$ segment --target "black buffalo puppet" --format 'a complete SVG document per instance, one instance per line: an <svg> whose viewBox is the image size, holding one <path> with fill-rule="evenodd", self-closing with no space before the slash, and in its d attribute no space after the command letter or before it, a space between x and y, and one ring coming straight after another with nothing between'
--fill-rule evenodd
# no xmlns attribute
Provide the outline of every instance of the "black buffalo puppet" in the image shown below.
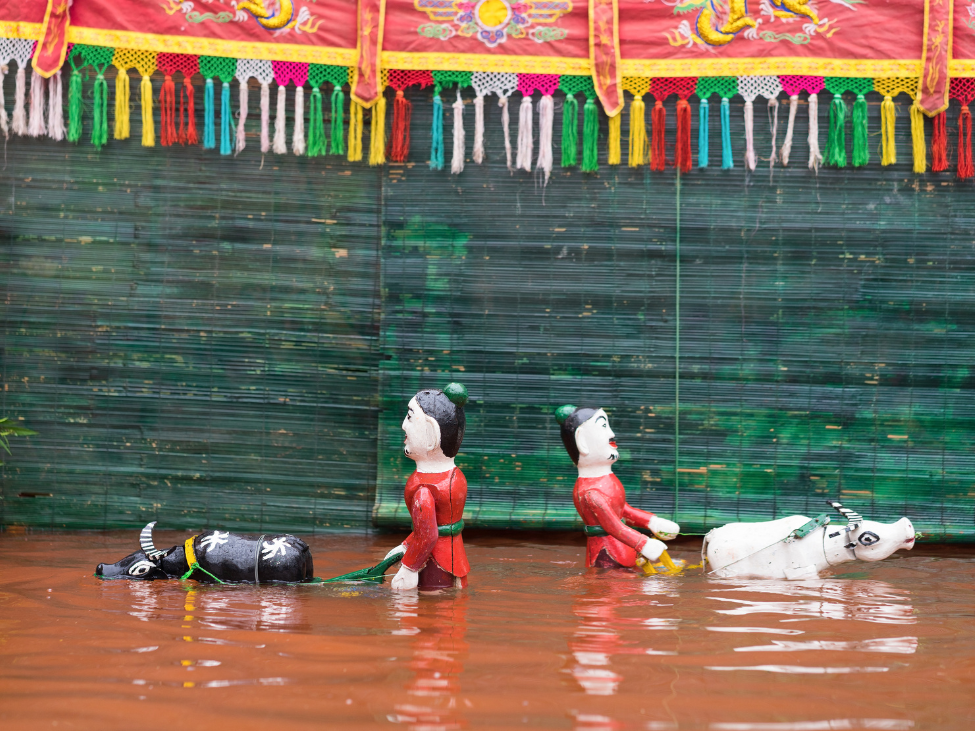
<svg viewBox="0 0 975 731"><path fill-rule="evenodd" d="M153 546L152 531L156 522L151 522L142 531L140 537L141 549L114 564L98 564L94 575L106 579L128 579L147 580L185 578L211 583L258 583L283 582L294 583L312 581L314 574L312 555L308 546L302 540L291 535L264 535L254 538L216 530L202 533L187 540L184 544L160 551Z"/></svg>

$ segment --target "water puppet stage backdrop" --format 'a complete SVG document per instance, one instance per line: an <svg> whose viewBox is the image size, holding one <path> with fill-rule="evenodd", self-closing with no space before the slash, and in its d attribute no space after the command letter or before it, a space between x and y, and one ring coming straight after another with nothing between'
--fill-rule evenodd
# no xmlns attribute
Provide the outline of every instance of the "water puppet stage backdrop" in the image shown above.
<svg viewBox="0 0 975 731"><path fill-rule="evenodd" d="M975 210L968 103L975 97L975 3L905 1L507 2L245 0L236 2L30 1L0 6L6 168L0 176L3 415L22 418L39 435L15 441L4 469L0 524L82 528L142 526L304 531L409 524L401 492L412 465L401 455L404 406L416 390L462 380L469 390L467 437L458 459L469 481L467 526L579 528L570 493L576 473L561 447L553 410L566 402L609 410L623 455L617 470L632 504L672 517L691 533L730 521L819 514L832 497L879 521L907 516L929 538L975 538L975 378L971 371L975 318Z"/></svg>

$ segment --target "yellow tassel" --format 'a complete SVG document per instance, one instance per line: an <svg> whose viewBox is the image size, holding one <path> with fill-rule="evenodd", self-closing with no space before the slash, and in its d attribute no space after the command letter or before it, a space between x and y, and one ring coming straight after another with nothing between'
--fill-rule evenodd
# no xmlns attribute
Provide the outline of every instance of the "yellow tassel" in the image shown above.
<svg viewBox="0 0 975 731"><path fill-rule="evenodd" d="M118 69L116 77L115 117L114 138L118 140L128 139L130 135L130 112L129 108L130 98L130 89L129 78L127 70Z"/></svg>
<svg viewBox="0 0 975 731"><path fill-rule="evenodd" d="M923 113L916 103L912 105L910 112L912 132L913 153L914 159L914 172L919 173L924 173L927 167L926 152L926 145L924 133L924 120Z"/></svg>
<svg viewBox="0 0 975 731"><path fill-rule="evenodd" d="M630 110L629 133L629 152L628 165L633 168L638 167L647 163L647 139L645 123L645 105L641 96L636 96L631 103Z"/></svg>
<svg viewBox="0 0 975 731"><path fill-rule="evenodd" d="M385 123L386 103L384 95L380 95L376 103L372 108L369 162L371 166L381 165L386 162L385 151L386 144L385 133Z"/></svg>
<svg viewBox="0 0 975 731"><path fill-rule="evenodd" d="M155 146L155 137L152 102L152 86L149 76L143 76L140 88L142 112L142 145L146 147L151 147Z"/></svg>
<svg viewBox="0 0 975 731"><path fill-rule="evenodd" d="M622 113L620 112L614 116L609 118L608 165L619 165L621 162L621 125Z"/></svg>
<svg viewBox="0 0 975 731"><path fill-rule="evenodd" d="M362 160L363 107L353 100L350 104L350 118L348 136L348 148L347 159L351 162L357 162Z"/></svg>
<svg viewBox="0 0 975 731"><path fill-rule="evenodd" d="M885 97L881 105L882 129L882 154L881 165L886 166L891 165L896 163L895 125L895 106L890 95Z"/></svg>

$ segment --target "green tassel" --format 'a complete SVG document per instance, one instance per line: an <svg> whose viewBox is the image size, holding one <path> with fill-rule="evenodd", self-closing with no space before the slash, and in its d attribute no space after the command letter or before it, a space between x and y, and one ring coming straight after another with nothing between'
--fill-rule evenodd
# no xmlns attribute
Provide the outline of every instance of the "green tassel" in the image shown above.
<svg viewBox="0 0 975 731"><path fill-rule="evenodd" d="M732 153L730 129L730 104L728 98L722 98L720 113L722 140L722 169L733 169L734 165Z"/></svg>
<svg viewBox="0 0 975 731"><path fill-rule="evenodd" d="M93 124L91 138L91 142L98 150L107 143L108 135L108 128L107 109L108 105L107 94L107 83L102 73L98 73L94 86L94 95Z"/></svg>
<svg viewBox="0 0 975 731"><path fill-rule="evenodd" d="M204 130L203 147L206 149L212 149L216 147L215 134L214 86L212 78L206 79L205 90L205 107Z"/></svg>
<svg viewBox="0 0 975 731"><path fill-rule="evenodd" d="M699 160L698 164L699 168L707 168L709 160L709 138L708 134L709 110L708 99L702 99L700 103L699 112L699 151L698 156Z"/></svg>
<svg viewBox="0 0 975 731"><path fill-rule="evenodd" d="M80 74L77 70L73 70L70 78L68 99L69 111L69 121L67 133L67 140L73 143L77 143L80 139L82 131L82 79Z"/></svg>
<svg viewBox="0 0 975 731"><path fill-rule="evenodd" d="M330 128L331 136L331 154L345 155L344 112L344 94L341 85L335 85L331 99L331 124ZM324 139L323 141L323 151L324 149Z"/></svg>
<svg viewBox="0 0 975 731"><path fill-rule="evenodd" d="M325 135L323 116L323 101L320 90L318 87L312 89L309 111L307 156L316 157L326 154L327 150L327 141Z"/></svg>
<svg viewBox="0 0 975 731"><path fill-rule="evenodd" d="M221 155L230 155L233 151L231 132L231 123L232 115L230 95L230 82L222 81L221 108L221 132L220 151Z"/></svg>
<svg viewBox="0 0 975 731"><path fill-rule="evenodd" d="M852 121L853 125L853 167L860 167L869 163L869 149L867 115L867 105L863 94L858 94L853 107Z"/></svg>
<svg viewBox="0 0 975 731"><path fill-rule="evenodd" d="M846 108L841 94L834 94L831 104L829 119L829 130L826 155L826 164L838 167L846 167L847 161L845 142L845 122Z"/></svg>
<svg viewBox="0 0 975 731"><path fill-rule="evenodd" d="M584 109L583 145L582 172L596 172L598 168L598 135L599 127L597 106L593 98L587 98Z"/></svg>
<svg viewBox="0 0 975 731"><path fill-rule="evenodd" d="M571 167L577 165L578 147L578 103L573 93L567 93L563 107L563 122L561 152L561 167Z"/></svg>
<svg viewBox="0 0 975 731"><path fill-rule="evenodd" d="M431 156L429 163L430 168L434 170L441 170L444 165L443 130L443 104L439 93L441 88L437 85L433 103L432 141Z"/></svg>

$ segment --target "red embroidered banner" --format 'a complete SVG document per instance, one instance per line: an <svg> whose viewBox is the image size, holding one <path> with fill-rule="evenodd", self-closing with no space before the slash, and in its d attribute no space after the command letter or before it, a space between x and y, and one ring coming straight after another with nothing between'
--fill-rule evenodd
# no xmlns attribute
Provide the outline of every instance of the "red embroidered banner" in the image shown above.
<svg viewBox="0 0 975 731"><path fill-rule="evenodd" d="M616 0L589 0L590 24L590 49L593 79L596 91L607 115L614 116L623 108L623 102L621 84L619 36L619 14Z"/></svg>
<svg viewBox="0 0 975 731"><path fill-rule="evenodd" d="M927 115L933 116L945 110L948 106L948 97L949 83L948 64L951 53L953 28L953 0L925 0L922 61L922 71L919 83L917 99L920 107Z"/></svg>
<svg viewBox="0 0 975 731"><path fill-rule="evenodd" d="M67 36L70 22L69 13L69 0L48 0L40 37L40 41L37 45L33 61L34 69L43 77L48 78L57 72L64 63L68 43Z"/></svg>

